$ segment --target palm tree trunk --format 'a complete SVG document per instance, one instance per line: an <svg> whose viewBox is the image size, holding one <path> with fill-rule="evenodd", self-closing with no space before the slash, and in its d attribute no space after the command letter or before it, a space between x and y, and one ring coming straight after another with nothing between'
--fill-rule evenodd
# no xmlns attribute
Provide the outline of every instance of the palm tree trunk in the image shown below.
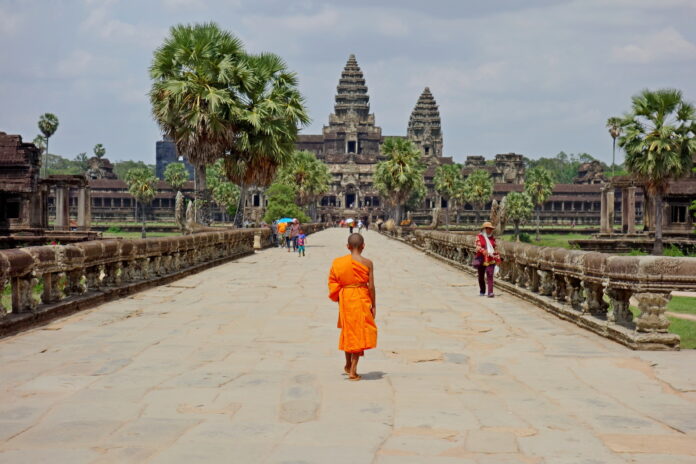
<svg viewBox="0 0 696 464"><path fill-rule="evenodd" d="M516 241L519 241L519 233L520 235L519 228L520 223L519 221L515 221L514 224L514 232Z"/></svg>
<svg viewBox="0 0 696 464"><path fill-rule="evenodd" d="M536 213L536 226L537 224L536 231L536 237L535 239L537 242L540 241L540 212L541 206L537 204Z"/></svg>
<svg viewBox="0 0 696 464"><path fill-rule="evenodd" d="M663 207L662 209L663 198L662 193L657 192L654 196L654 205L655 209L654 220L655 240L652 254L658 256L663 254L662 230L662 225Z"/></svg>
<svg viewBox="0 0 696 464"><path fill-rule="evenodd" d="M450 231L449 230L449 217L450 203L448 198L447 202L447 206L445 215L446 225L446 230Z"/></svg>
<svg viewBox="0 0 696 464"><path fill-rule="evenodd" d="M142 221L141 236L143 239L146 238L146 222L145 207L144 203L140 202L141 210L141 215Z"/></svg>
<svg viewBox="0 0 696 464"><path fill-rule="evenodd" d="M48 171L47 173L48 167L49 139L51 137L46 137L46 145L44 159L44 178L48 177Z"/></svg>
<svg viewBox="0 0 696 464"><path fill-rule="evenodd" d="M235 213L234 221L233 225L236 227L243 227L244 221L244 212L245 206L247 189L245 184L239 185L240 189L239 200L237 209Z"/></svg>
<svg viewBox="0 0 696 464"><path fill-rule="evenodd" d="M210 192L207 188L206 165L202 163L196 166L197 179L196 192L196 199L197 203L196 214L197 222L204 225L209 226L211 222L210 197Z"/></svg>
<svg viewBox="0 0 696 464"><path fill-rule="evenodd" d="M613 137L612 160L612 177L614 176L615 172L615 151L616 139L617 138Z"/></svg>

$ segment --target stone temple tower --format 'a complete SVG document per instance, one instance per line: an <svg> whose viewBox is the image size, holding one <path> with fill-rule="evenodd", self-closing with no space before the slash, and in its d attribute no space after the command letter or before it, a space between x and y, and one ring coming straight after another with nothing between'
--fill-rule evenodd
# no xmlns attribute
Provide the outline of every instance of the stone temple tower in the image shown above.
<svg viewBox="0 0 696 464"><path fill-rule="evenodd" d="M337 88L335 99L334 113L329 116L329 125L323 128L325 150L326 153L347 154L352 158L358 155L375 155L379 153L379 145L381 141L381 129L375 126L374 114L370 114L369 98L365 79L354 55L351 54L341 74Z"/></svg>
<svg viewBox="0 0 696 464"><path fill-rule="evenodd" d="M443 142L441 127L441 122L437 104L428 87L426 87L420 96L410 117L407 132L408 139L415 143L421 150L425 158L442 158Z"/></svg>

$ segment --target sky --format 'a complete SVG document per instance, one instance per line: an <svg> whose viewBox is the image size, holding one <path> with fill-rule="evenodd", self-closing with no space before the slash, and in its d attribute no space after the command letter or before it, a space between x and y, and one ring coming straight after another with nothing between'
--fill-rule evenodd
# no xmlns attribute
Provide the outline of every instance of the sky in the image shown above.
<svg viewBox="0 0 696 464"><path fill-rule="evenodd" d="M604 161L611 161L611 139L605 127L606 118L629 111L631 96L646 88L681 88L687 101L696 101L696 0L393 0L309 1L305 0L0 0L0 131L21 135L30 142L38 133L38 116L48 111L59 116L60 126L50 142L50 151L70 158L102 142L111 161L131 159L154 163L156 141L162 137L151 115L147 93L151 85L148 70L153 54L174 24L214 21L240 38L249 52L272 52L282 56L297 75L313 122L302 133L320 133L333 109L336 85L349 54L355 54L367 81L372 111L384 135L405 135L411 111L424 87L429 86L439 106L443 125L444 154L462 163L466 156L516 152L531 158L566 153L588 153Z"/></svg>

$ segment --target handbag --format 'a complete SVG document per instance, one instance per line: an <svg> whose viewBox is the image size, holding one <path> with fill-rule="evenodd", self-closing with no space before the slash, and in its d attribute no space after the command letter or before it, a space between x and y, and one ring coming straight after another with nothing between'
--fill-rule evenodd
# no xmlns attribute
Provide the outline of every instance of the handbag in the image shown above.
<svg viewBox="0 0 696 464"><path fill-rule="evenodd" d="M483 257L479 255L473 258L471 262L472 267L477 268L483 265Z"/></svg>

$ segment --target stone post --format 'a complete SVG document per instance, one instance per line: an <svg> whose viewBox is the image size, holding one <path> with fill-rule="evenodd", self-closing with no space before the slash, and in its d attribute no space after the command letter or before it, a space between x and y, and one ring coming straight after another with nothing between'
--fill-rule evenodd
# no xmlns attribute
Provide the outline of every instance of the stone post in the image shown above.
<svg viewBox="0 0 696 464"><path fill-rule="evenodd" d="M625 199L625 214L628 234L635 234L636 232L635 218L636 214L635 207L636 203L635 201L636 187L629 187L624 191Z"/></svg>
<svg viewBox="0 0 696 464"><path fill-rule="evenodd" d="M78 216L77 223L79 230L89 230L91 227L91 196L89 187L84 187L79 190L78 197Z"/></svg>
<svg viewBox="0 0 696 464"><path fill-rule="evenodd" d="M56 211L55 230L69 230L69 188L65 186L56 186Z"/></svg>
<svg viewBox="0 0 696 464"><path fill-rule="evenodd" d="M254 234L253 245L254 250L259 250L262 248L261 241L261 236L259 233L255 233L257 234Z"/></svg>
<svg viewBox="0 0 696 464"><path fill-rule="evenodd" d="M603 187L600 192L601 205L600 214L600 234L608 234L607 217L607 187Z"/></svg>
<svg viewBox="0 0 696 464"><path fill-rule="evenodd" d="M606 193L606 209L607 207L606 216L606 221L607 233L613 234L614 219L615 213L615 193L613 187L610 187Z"/></svg>

